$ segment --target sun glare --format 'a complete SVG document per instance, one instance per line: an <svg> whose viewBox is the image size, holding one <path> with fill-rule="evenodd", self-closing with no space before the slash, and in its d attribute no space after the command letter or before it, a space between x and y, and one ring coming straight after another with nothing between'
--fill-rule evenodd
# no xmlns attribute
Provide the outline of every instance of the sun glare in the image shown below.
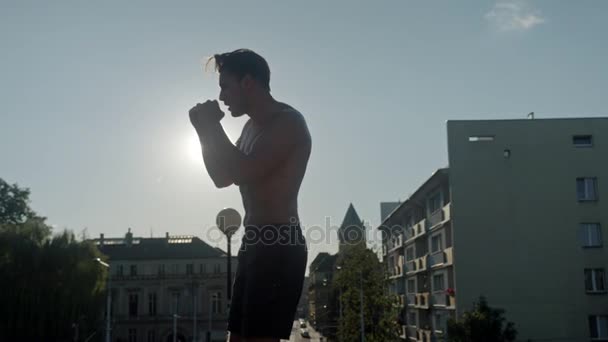
<svg viewBox="0 0 608 342"><path fill-rule="evenodd" d="M185 140L184 146L184 150L187 156L188 160L194 163L202 163L202 153L200 143L198 137L195 133L191 133L193 134L189 134Z"/></svg>

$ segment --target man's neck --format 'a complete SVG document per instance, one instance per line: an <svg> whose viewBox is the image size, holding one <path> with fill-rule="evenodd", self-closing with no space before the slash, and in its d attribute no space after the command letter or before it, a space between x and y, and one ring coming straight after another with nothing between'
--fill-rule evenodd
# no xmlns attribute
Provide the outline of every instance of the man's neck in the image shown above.
<svg viewBox="0 0 608 342"><path fill-rule="evenodd" d="M251 119L255 124L262 125L270 120L276 113L278 102L268 93L263 95L256 98L258 99L252 103L248 114Z"/></svg>

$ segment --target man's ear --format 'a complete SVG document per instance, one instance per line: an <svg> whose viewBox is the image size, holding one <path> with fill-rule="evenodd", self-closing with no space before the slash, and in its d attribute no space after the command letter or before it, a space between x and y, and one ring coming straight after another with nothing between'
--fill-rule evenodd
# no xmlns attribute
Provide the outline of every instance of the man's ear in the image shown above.
<svg viewBox="0 0 608 342"><path fill-rule="evenodd" d="M253 86L255 81L254 80L249 74L246 74L241 80L241 87L244 89L251 89Z"/></svg>

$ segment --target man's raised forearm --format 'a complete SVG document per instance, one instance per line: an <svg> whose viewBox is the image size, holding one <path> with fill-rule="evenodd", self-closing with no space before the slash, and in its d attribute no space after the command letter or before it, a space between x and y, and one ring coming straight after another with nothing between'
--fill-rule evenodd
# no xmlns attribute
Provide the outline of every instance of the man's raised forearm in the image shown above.
<svg viewBox="0 0 608 342"><path fill-rule="evenodd" d="M203 157L208 171L215 183L214 177L228 178L233 182L239 182L237 171L241 161L246 156L233 145L219 122L206 126L199 134L200 139L203 149Z"/></svg>

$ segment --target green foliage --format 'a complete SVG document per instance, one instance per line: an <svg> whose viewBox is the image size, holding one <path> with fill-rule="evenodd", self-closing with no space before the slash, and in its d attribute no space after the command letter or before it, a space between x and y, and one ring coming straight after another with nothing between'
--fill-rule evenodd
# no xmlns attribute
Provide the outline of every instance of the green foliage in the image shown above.
<svg viewBox="0 0 608 342"><path fill-rule="evenodd" d="M9 186L0 178L0 280L0 340L49 341L60 341L71 340L74 333L73 324L77 324L81 336L91 334L102 322L103 305L106 271L93 259L102 256L92 243L76 241L72 233L66 231L51 237L51 228L29 206L29 190L20 189L17 185Z"/></svg>
<svg viewBox="0 0 608 342"><path fill-rule="evenodd" d="M360 289L363 288L363 306L365 333L365 340L369 342L381 342L398 340L399 332L399 326L396 320L398 314L394 298L387 294L387 280L385 276L384 269L375 254L362 245L353 245L347 247L338 261L341 268L336 274L334 285L337 289L341 289L342 295L340 299L343 310L343 319L339 321L338 334L339 341L360 341L361 326L360 322Z"/></svg>
<svg viewBox="0 0 608 342"><path fill-rule="evenodd" d="M18 224L23 223L27 220L36 217L36 215L29 206L29 197L30 191L27 189L19 188L17 184L10 185L2 179L0 177L0 224Z"/></svg>
<svg viewBox="0 0 608 342"><path fill-rule="evenodd" d="M505 323L504 310L489 307L486 299L482 296L474 306L474 310L465 312L459 321L451 320L448 321L448 331L449 341L456 342L504 342L515 341L517 334L514 323L510 322Z"/></svg>

